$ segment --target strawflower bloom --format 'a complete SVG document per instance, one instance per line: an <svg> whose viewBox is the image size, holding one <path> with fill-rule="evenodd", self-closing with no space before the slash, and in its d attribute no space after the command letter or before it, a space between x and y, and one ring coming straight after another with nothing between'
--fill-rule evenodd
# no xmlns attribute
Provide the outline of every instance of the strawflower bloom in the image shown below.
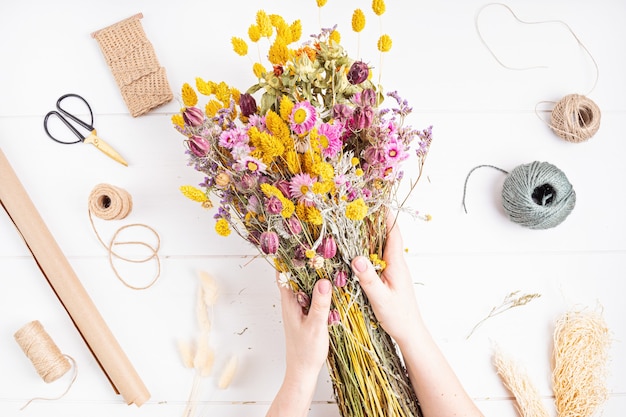
<svg viewBox="0 0 626 417"><path fill-rule="evenodd" d="M317 117L315 109L308 101L302 101L295 104L292 110L290 118L290 127L296 134L301 135L311 130L315 124Z"/></svg>

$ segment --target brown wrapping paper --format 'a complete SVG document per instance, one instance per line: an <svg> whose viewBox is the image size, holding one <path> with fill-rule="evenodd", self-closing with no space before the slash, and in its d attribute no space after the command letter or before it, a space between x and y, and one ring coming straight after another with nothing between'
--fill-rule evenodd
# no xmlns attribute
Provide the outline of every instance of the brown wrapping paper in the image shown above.
<svg viewBox="0 0 626 417"><path fill-rule="evenodd" d="M45 277L72 320L90 350L108 378L116 392L122 395L127 404L141 405L150 398L150 394L142 381L110 330L47 227L1 149L0 150L0 202L20 233Z"/></svg>

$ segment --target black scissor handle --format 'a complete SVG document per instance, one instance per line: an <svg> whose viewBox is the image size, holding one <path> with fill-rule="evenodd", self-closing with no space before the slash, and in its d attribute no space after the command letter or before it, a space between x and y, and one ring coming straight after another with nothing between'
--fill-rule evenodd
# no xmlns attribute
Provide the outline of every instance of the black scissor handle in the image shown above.
<svg viewBox="0 0 626 417"><path fill-rule="evenodd" d="M62 144L74 144L83 141L86 136L80 133L72 123L68 119L68 118L86 129L90 132L94 130L93 123L93 113L91 107L85 99L79 95L70 93L62 96L57 100L56 106L57 110L53 110L47 113L43 121L44 129L48 136L55 141ZM68 97L74 97L79 99L86 105L90 115L90 123L87 123L61 107L61 102ZM48 128L48 120L51 116L55 116L61 120L65 126L79 139L75 141L65 141L55 138L50 132Z"/></svg>

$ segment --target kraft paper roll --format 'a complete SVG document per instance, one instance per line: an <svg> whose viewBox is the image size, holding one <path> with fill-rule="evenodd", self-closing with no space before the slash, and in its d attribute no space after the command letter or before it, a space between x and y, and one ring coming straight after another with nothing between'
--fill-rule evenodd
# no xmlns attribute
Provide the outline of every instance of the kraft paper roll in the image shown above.
<svg viewBox="0 0 626 417"><path fill-rule="evenodd" d="M111 383L116 393L121 394L127 404L133 404L140 406L150 398L149 392L117 341L50 232L4 154L0 148L0 202L20 233L45 277L72 320L84 340Z"/></svg>

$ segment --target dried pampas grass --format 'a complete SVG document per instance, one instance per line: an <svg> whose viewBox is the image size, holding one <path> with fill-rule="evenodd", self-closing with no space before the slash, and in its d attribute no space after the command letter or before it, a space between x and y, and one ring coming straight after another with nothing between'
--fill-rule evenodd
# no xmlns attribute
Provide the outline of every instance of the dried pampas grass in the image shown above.
<svg viewBox="0 0 626 417"><path fill-rule="evenodd" d="M494 364L507 389L515 396L516 402L516 407L520 416L527 417L549 417L549 414L543 403L537 390L523 367L515 362L510 358L505 356L499 348L496 348L494 358Z"/></svg>
<svg viewBox="0 0 626 417"><path fill-rule="evenodd" d="M218 385L219 389L226 389L231 383L235 375L238 365L238 357L234 355L230 357L230 358L227 364L221 374Z"/></svg>
<svg viewBox="0 0 626 417"><path fill-rule="evenodd" d="M608 328L600 312L587 310L568 312L558 319L555 326L554 341L554 358L553 381L556 408L559 417L591 417L608 398L608 390L606 384L607 368L610 344L611 342Z"/></svg>

